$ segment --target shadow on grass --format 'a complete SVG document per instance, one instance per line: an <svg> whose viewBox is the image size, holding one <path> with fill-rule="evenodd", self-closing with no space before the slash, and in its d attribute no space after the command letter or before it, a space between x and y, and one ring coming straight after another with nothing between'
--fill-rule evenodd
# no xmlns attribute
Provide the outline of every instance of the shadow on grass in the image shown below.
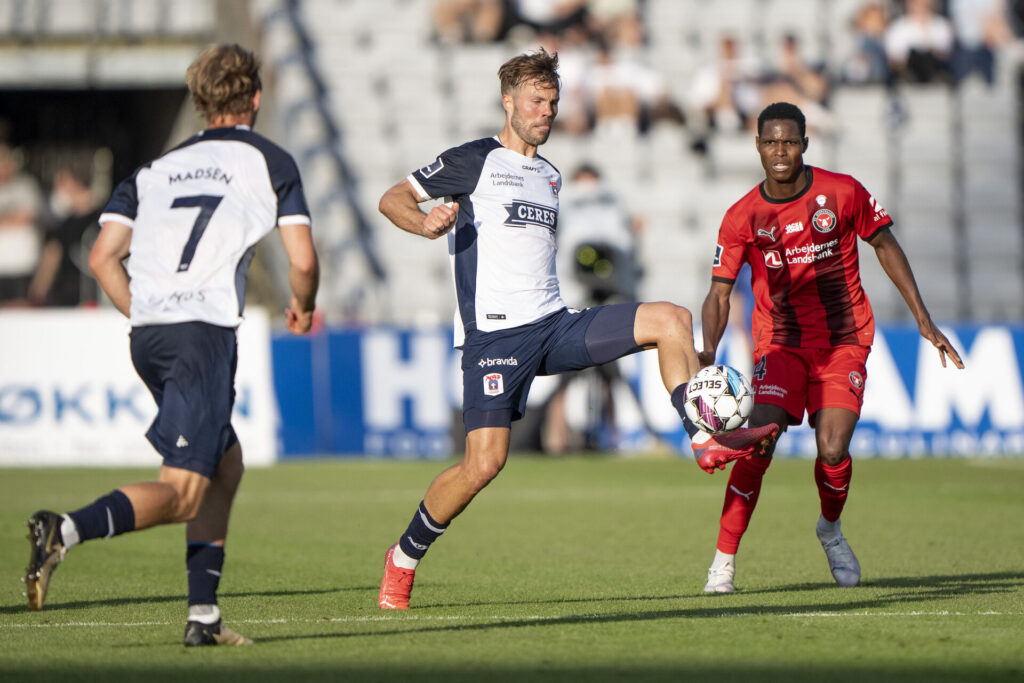
<svg viewBox="0 0 1024 683"><path fill-rule="evenodd" d="M171 595L131 597L59 602L48 602L43 611L71 610L113 606L159 604L185 601L188 596L184 593ZM220 592L219 598L279 597L323 595L361 591L376 591L380 586L355 586L324 589L315 589L270 591ZM0 607L0 614L15 614L29 611L26 605Z"/></svg>
<svg viewBox="0 0 1024 683"><path fill-rule="evenodd" d="M997 573L878 578L863 582L857 589L841 589L833 582L802 583L762 589L746 590L741 587L733 594L706 594L702 592L685 594L630 596L610 596L536 600L518 600L455 602L439 602L415 605L416 608L447 608L516 605L532 605L670 600L701 597L728 600L732 597L815 591L830 589L849 591L884 588L915 591L905 597L916 600L924 600L956 595L982 595L1017 591L1024 587L1024 572L997 572Z"/></svg>
<svg viewBox="0 0 1024 683"><path fill-rule="evenodd" d="M938 597L971 594L1007 593L1019 590L1024 584L1024 572L1001 572L989 574L946 575L919 577L900 577L873 581L865 587L901 589L898 593L863 599L856 599L838 604L833 601L790 605L761 605L737 604L729 598L783 591L814 590L824 587L835 588L834 584L803 584L775 590L710 596L701 595L608 598L531 601L507 601L435 604L431 607L456 607L489 605L560 604L622 600L660 600L703 597L715 600L717 606L674 609L621 612L606 614L584 614L544 617L499 619L483 616L475 623L445 623L424 625L416 620L417 609L411 610L408 618L395 614L394 627L370 631L363 630L263 637L258 640L263 643L325 638L378 637L383 636L491 630L658 620L703 619L751 616L793 616L820 614L825 607L830 612L856 612L934 600ZM866 591L855 588L843 590L851 597Z"/></svg>

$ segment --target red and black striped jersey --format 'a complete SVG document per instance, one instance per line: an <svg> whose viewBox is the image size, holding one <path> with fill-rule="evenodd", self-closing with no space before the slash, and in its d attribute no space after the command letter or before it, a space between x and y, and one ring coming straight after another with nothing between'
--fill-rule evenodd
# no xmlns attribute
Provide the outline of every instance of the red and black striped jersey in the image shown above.
<svg viewBox="0 0 1024 683"><path fill-rule="evenodd" d="M781 201L767 197L762 184L750 191L727 211L720 227L711 279L733 284L744 261L750 264L755 305L752 317L752 332L755 343L808 348L872 344L874 329L872 309L861 284L856 237L868 240L893 222L884 209L854 177L807 166L810 179L808 187L798 195Z"/></svg>

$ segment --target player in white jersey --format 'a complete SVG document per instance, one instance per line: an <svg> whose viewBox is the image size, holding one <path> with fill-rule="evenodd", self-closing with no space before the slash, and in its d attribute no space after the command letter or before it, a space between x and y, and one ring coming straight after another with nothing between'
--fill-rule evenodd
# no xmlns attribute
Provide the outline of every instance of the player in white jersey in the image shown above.
<svg viewBox="0 0 1024 683"><path fill-rule="evenodd" d="M231 423L237 355L235 330L242 319L246 273L257 241L277 227L290 263L291 300L285 313L287 329L299 335L310 331L319 277L318 261L311 234L311 223L296 164L285 151L251 130L262 98L257 56L235 44L206 49L188 69L186 79L195 104L206 120L207 129L140 169L117 187L101 216L102 230L90 254L90 268L115 306L131 320L131 360L157 402L158 413L146 436L163 459L158 481L124 485L81 509L62 515L41 509L29 521L32 549L26 580L30 608L42 609L52 572L75 543L165 524L186 522L189 606L184 641L187 646L248 644L252 641L223 626L216 595L223 566L229 512L243 472L241 449Z"/></svg>
<svg viewBox="0 0 1024 683"><path fill-rule="evenodd" d="M536 151L547 139L557 112L559 93L557 57L542 50L510 59L498 69L506 125L496 137L473 141L447 151L387 191L380 200L380 211L401 229L433 240L447 234L457 296L456 345L463 349L463 416L467 433L465 458L434 478L404 534L387 552L378 603L383 609L407 609L418 561L449 524L502 469L508 456L511 422L522 417L532 378L595 366L647 348L657 348L662 379L681 417L687 381L698 366L689 310L667 302L615 304L576 311L568 309L560 294L555 264L560 173ZM778 426L768 425L758 430L738 430L725 437L707 438L694 448L703 460L717 464L758 452L773 441ZM424 214L417 204L442 197L445 201ZM700 442L691 422L687 430Z"/></svg>

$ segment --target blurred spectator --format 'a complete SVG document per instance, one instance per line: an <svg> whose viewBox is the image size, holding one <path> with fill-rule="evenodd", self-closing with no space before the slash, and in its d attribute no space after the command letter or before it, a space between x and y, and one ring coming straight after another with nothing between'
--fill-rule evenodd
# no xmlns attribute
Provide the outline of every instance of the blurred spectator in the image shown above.
<svg viewBox="0 0 1024 683"><path fill-rule="evenodd" d="M720 38L718 59L697 69L687 97L688 105L698 127L723 131L736 131L748 128L752 118L761 110L760 71L756 61L741 57L737 41L731 35Z"/></svg>
<svg viewBox="0 0 1024 683"><path fill-rule="evenodd" d="M637 30L634 24L642 24L637 0L590 0L587 4L587 27L592 36L602 36L613 43L622 43L624 39L621 35L625 32L633 32Z"/></svg>
<svg viewBox="0 0 1024 683"><path fill-rule="evenodd" d="M494 42L502 38L507 29L506 0L436 0L434 8L434 25L439 40L446 44Z"/></svg>
<svg viewBox="0 0 1024 683"><path fill-rule="evenodd" d="M802 56L799 41L795 34L785 34L780 44L780 50L774 71L765 78L762 88L762 101L764 105L774 102L794 102L805 112L808 127L819 133L831 131L838 125L836 118L825 106L829 94L830 84L823 66L813 66L807 63Z"/></svg>
<svg viewBox="0 0 1024 683"><path fill-rule="evenodd" d="M14 150L0 141L0 305L27 305L29 283L39 262L41 243L40 233L37 225L43 206L43 195L38 183L34 178L20 170L19 160Z"/></svg>
<svg viewBox="0 0 1024 683"><path fill-rule="evenodd" d="M792 94L801 101L810 101L822 104L826 102L829 91L829 82L822 65L809 65L802 56L799 40L795 34L785 34L781 42L780 50L772 77L774 83L788 86ZM770 102L779 101L795 101L784 97L766 96L764 99Z"/></svg>
<svg viewBox="0 0 1024 683"><path fill-rule="evenodd" d="M995 83L995 60L998 47L1013 41L1014 35L1010 27L1010 15L1006 0L950 0L950 13L956 36L956 44L952 62L954 79L959 82L976 71L989 86Z"/></svg>
<svg viewBox="0 0 1024 683"><path fill-rule="evenodd" d="M591 110L595 128L600 128L607 132L624 133L634 133L643 128L648 115L657 100L664 96L664 88L660 78L649 66L629 52L614 51L602 41L596 55L586 72L584 90L588 105Z"/></svg>
<svg viewBox="0 0 1024 683"><path fill-rule="evenodd" d="M509 0L510 22L515 25L522 25L533 29L539 33L547 33L562 34L568 27L576 25L584 25L587 17L587 0Z"/></svg>
<svg viewBox="0 0 1024 683"><path fill-rule="evenodd" d="M950 59L953 50L954 40L953 26L949 19L935 11L933 0L907 0L905 14L894 19L886 31L885 44L890 67L897 78L904 81L919 83L947 81L949 77Z"/></svg>
<svg viewBox="0 0 1024 683"><path fill-rule="evenodd" d="M637 265L636 242L641 224L630 217L617 195L604 182L597 168L589 164L584 164L575 170L560 194L559 224L556 233L558 244L556 267L562 297L571 306L581 308L610 303L637 301L640 272ZM622 381L617 365L613 362L576 373L560 375L558 386L546 406L541 444L546 452L560 454L572 449L611 450L618 446L612 385ZM568 385L578 376L593 379L594 404L598 407L579 436L569 430L565 402Z"/></svg>
<svg viewBox="0 0 1024 683"><path fill-rule="evenodd" d="M65 165L55 173L51 195L51 208L57 221L46 236L39 265L29 287L29 299L34 305L73 306L88 302L95 302L97 294L95 280L88 274L87 251L99 230L98 220L100 211L91 188L93 171L84 163Z"/></svg>
<svg viewBox="0 0 1024 683"><path fill-rule="evenodd" d="M636 256L636 238L641 224L630 217L617 195L603 181L597 167L584 163L573 173L571 180L561 192L559 223L557 231L558 248L556 265L563 297L569 304L580 308L607 303L636 300L639 275Z"/></svg>
<svg viewBox="0 0 1024 683"><path fill-rule="evenodd" d="M885 47L885 35L887 27L887 16L883 3L871 1L863 5L857 13L853 23L853 30L855 34L855 45L853 53L847 58L842 68L842 77L845 82L853 84L881 84L890 82L891 74Z"/></svg>

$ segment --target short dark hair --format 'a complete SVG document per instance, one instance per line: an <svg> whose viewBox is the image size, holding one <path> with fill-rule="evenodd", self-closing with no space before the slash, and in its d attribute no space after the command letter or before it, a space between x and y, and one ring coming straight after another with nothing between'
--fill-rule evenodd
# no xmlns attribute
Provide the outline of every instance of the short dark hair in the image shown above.
<svg viewBox="0 0 1024 683"><path fill-rule="evenodd" d="M765 122L771 120L789 120L794 121L797 125L801 139L806 136L806 120L804 115L800 109L794 104L787 102L776 102L769 105L762 110L758 117L757 124L757 132L759 137L762 133Z"/></svg>

